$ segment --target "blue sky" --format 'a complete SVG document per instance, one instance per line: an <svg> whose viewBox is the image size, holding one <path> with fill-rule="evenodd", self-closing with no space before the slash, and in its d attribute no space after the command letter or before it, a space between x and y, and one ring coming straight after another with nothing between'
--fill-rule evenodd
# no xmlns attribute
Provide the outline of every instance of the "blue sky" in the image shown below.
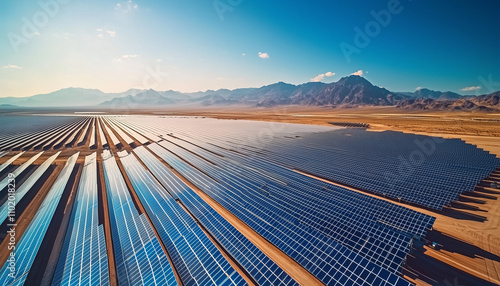
<svg viewBox="0 0 500 286"><path fill-rule="evenodd" d="M223 88L256 87L280 81L298 84L314 80L331 82L353 73L361 74L373 83L394 91L412 91L420 87L458 92L464 94L481 94L500 89L500 38L499 1L431 1L425 0L353 1L195 0L133 0L124 2L105 0L40 0L47 5L45 9L34 1L14 1L4 1L0 14L0 96L26 96L54 91L66 87L96 88L106 92L120 92L132 88L165 90L194 91Z"/></svg>

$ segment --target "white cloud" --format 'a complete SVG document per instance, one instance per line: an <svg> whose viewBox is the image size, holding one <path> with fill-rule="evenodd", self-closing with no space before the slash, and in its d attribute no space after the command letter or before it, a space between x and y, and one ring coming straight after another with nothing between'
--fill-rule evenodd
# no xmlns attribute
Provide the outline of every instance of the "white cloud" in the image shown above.
<svg viewBox="0 0 500 286"><path fill-rule="evenodd" d="M113 59L115 60L113 61L120 62L124 60L127 60L136 58L139 56L135 54L130 54L128 55L122 55L121 57Z"/></svg>
<svg viewBox="0 0 500 286"><path fill-rule="evenodd" d="M96 29L98 32L102 32L104 30L102 28L98 28Z"/></svg>
<svg viewBox="0 0 500 286"><path fill-rule="evenodd" d="M422 89L423 88L419 86L420 87L418 87L414 90L418 91Z"/></svg>
<svg viewBox="0 0 500 286"><path fill-rule="evenodd" d="M263 52L259 52L258 55L260 58L264 59L268 59L270 57L268 53Z"/></svg>
<svg viewBox="0 0 500 286"><path fill-rule="evenodd" d="M466 87L461 89L461 91L473 91L480 90L481 88L481 86L469 86L471 87Z"/></svg>
<svg viewBox="0 0 500 286"><path fill-rule="evenodd" d="M246 53L242 53L242 56L246 56Z"/></svg>
<svg viewBox="0 0 500 286"><path fill-rule="evenodd" d="M111 36L111 37L115 37L116 33L116 31L107 30L107 32L106 30L107 34Z"/></svg>
<svg viewBox="0 0 500 286"><path fill-rule="evenodd" d="M124 13L127 13L138 9L138 5L132 2L134 1L131 0L130 0L116 4L115 9Z"/></svg>
<svg viewBox="0 0 500 286"><path fill-rule="evenodd" d="M40 36L41 35L38 31L36 32L35 33L36 36Z"/></svg>
<svg viewBox="0 0 500 286"><path fill-rule="evenodd" d="M4 69L21 69L23 68L16 65L6 65L8 66L3 66Z"/></svg>
<svg viewBox="0 0 500 286"><path fill-rule="evenodd" d="M162 62L162 59L157 59L157 62L160 63Z"/></svg>
<svg viewBox="0 0 500 286"><path fill-rule="evenodd" d="M358 71L351 74L352 75L361 76L362 78L363 74L363 70L358 70Z"/></svg>
<svg viewBox="0 0 500 286"><path fill-rule="evenodd" d="M105 35L101 34L96 35L100 38L104 38L104 36Z"/></svg>
<svg viewBox="0 0 500 286"><path fill-rule="evenodd" d="M317 75L316 77L311 79L312 82L320 82L326 77L330 77L336 74L332 72L328 72L326 73Z"/></svg>

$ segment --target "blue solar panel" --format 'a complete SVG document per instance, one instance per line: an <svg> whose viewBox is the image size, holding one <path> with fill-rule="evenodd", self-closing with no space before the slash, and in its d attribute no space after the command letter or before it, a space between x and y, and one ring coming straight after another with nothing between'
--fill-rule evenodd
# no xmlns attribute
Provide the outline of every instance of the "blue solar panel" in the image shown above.
<svg viewBox="0 0 500 286"><path fill-rule="evenodd" d="M64 243L53 280L52 285L109 285L109 276L107 255L104 234L103 225L98 225L98 194L96 152L86 157L78 188L70 221L70 225Z"/></svg>
<svg viewBox="0 0 500 286"><path fill-rule="evenodd" d="M114 251L118 282L121 285L177 285L175 276L167 257L154 233L150 224L144 214L139 215L135 207L119 168L114 157L106 150L102 154L105 178L106 190L108 195L108 199Z"/></svg>
<svg viewBox="0 0 500 286"><path fill-rule="evenodd" d="M287 217L283 216L283 212L274 204L263 204L259 198L260 194L243 189L238 186L221 185L167 151L156 144L150 144L151 150L172 166L192 182L261 235L272 243L327 285L340 283L356 285L361 285L372 282L378 279L382 281L387 285L393 285L389 279L409 284L404 280L360 256L319 232L292 221ZM373 274L372 280L358 282L356 272L364 269ZM363 279L372 279L367 277Z"/></svg>
<svg viewBox="0 0 500 286"><path fill-rule="evenodd" d="M10 276L9 261L6 262L0 271L0 285L23 285L34 261L37 253L48 228L70 176L72 172L79 154L79 152L69 158L66 164L46 196L43 202L16 246L15 255L16 255L15 272L13 276Z"/></svg>
<svg viewBox="0 0 500 286"><path fill-rule="evenodd" d="M140 163L131 153L130 155L121 157L120 159L133 186L167 249L184 284L189 285L193 284L200 285L242 285L247 284L239 273L233 268L199 226L161 185Z"/></svg>
<svg viewBox="0 0 500 286"><path fill-rule="evenodd" d="M174 198L179 199L222 245L239 263L252 277L259 285L296 285L298 284L259 249L229 223L171 171L142 146L134 149L134 151L165 188Z"/></svg>
<svg viewBox="0 0 500 286"><path fill-rule="evenodd" d="M26 181L24 181L22 185L16 190L15 197L14 201L8 201L4 202L0 208L0 222L4 222L10 214L10 208L12 207L12 203L16 205L20 202L27 193L43 175L58 156L61 153L59 152L50 157L35 170Z"/></svg>

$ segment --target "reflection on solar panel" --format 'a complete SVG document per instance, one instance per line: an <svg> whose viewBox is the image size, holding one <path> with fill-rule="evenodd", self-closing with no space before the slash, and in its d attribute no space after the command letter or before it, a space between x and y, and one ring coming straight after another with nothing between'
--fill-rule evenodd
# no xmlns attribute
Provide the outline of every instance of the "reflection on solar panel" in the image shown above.
<svg viewBox="0 0 500 286"><path fill-rule="evenodd" d="M237 230L182 181L169 169L158 160L151 153L141 146L133 150L170 194L175 198L180 200L223 246L246 270L259 285L297 285L297 283L258 248Z"/></svg>
<svg viewBox="0 0 500 286"><path fill-rule="evenodd" d="M25 152L23 151L19 153L14 156L13 156L10 158L0 166L0 172L1 172L11 164Z"/></svg>
<svg viewBox="0 0 500 286"><path fill-rule="evenodd" d="M92 120L94 119L90 119L85 126L85 127L82 131L77 141L77 145L79 146L84 144L90 127L91 130L91 127L94 121Z"/></svg>
<svg viewBox="0 0 500 286"><path fill-rule="evenodd" d="M105 129L113 144L113 145L118 146L121 144L119 140L115 134L112 130L112 129L108 127L108 125L104 123L104 119L103 121L101 121L102 126L104 126L104 130Z"/></svg>
<svg viewBox="0 0 500 286"><path fill-rule="evenodd" d="M89 148L93 148L96 147L96 141L97 143L96 134L95 125L95 121L92 121L92 125L90 127L90 134L89 132L90 139Z"/></svg>
<svg viewBox="0 0 500 286"><path fill-rule="evenodd" d="M102 146L107 146L108 144L108 143L103 131L102 127L101 123L102 124L101 120L97 120L97 126L98 132Z"/></svg>
<svg viewBox="0 0 500 286"><path fill-rule="evenodd" d="M114 130L126 143L130 145L134 143L134 140L113 123L108 119L106 119L106 121L109 125L112 128L107 128L108 132L109 133L110 133L110 129ZM116 136L114 137L118 140L116 137ZM119 140L118 143L119 144L120 144ZM117 145L116 143L115 145Z"/></svg>
<svg viewBox="0 0 500 286"><path fill-rule="evenodd" d="M16 255L15 272L13 276L9 275L11 273L8 260L4 265L0 271L0 285L23 285L29 272L47 230L58 205L61 197L80 153L77 153L69 158L60 174L48 193L28 227L16 245Z"/></svg>
<svg viewBox="0 0 500 286"><path fill-rule="evenodd" d="M70 221L70 224L59 259L52 285L109 285L108 262L104 237L103 225L98 225L98 211L97 172L96 153L85 157L85 164L82 172Z"/></svg>
<svg viewBox="0 0 500 286"><path fill-rule="evenodd" d="M4 222L4 221L9 215L10 209L14 210L16 205L19 203L26 194L46 171L58 156L61 153L59 152L52 156L47 159L43 164L39 166L31 176L17 189L15 193L14 200L9 200L4 203L0 208L0 222Z"/></svg>
<svg viewBox="0 0 500 286"><path fill-rule="evenodd" d="M110 118L109 120L111 121L118 126L123 129L133 137L139 142L142 144L145 144L149 142L149 140L130 128L118 121L113 120ZM129 144L133 143L133 140L130 142L127 141L128 145ZM124 137L123 139L125 139Z"/></svg>
<svg viewBox="0 0 500 286"><path fill-rule="evenodd" d="M8 151L0 151L0 158L1 158L7 154L8 154Z"/></svg>
<svg viewBox="0 0 500 286"><path fill-rule="evenodd" d="M117 272L118 283L121 285L177 285L174 273L165 254L148 221L144 214L139 215L135 207L124 180L119 169L115 159L107 149L102 153L107 195L110 212L110 221L112 233Z"/></svg>
<svg viewBox="0 0 500 286"><path fill-rule="evenodd" d="M240 274L233 269L214 244L197 224L139 162L132 154L126 155L119 155L123 166L148 214L156 228L171 257L183 283L187 285L242 285L246 284ZM124 150L122 154L127 154Z"/></svg>
<svg viewBox="0 0 500 286"><path fill-rule="evenodd" d="M25 170L33 164L43 153L43 151L42 151L31 158L20 166L15 169L12 173L12 174L14 178L22 174L24 170ZM9 177L4 178L0 183L0 190L3 190L9 183Z"/></svg>

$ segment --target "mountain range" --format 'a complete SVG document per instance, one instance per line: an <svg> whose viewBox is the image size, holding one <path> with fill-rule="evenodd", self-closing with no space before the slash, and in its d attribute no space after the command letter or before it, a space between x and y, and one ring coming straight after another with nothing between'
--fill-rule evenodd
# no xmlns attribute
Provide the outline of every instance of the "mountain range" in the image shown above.
<svg viewBox="0 0 500 286"><path fill-rule="evenodd" d="M97 89L67 88L47 94L43 94L20 98L10 97L0 97L0 105L8 106L33 107L89 107L112 108L138 108L181 105L216 106L223 105L241 105L265 107L280 105L335 106L343 107L372 106L395 106L407 109L430 109L479 110L488 111L500 109L499 100L500 92L479 96L463 96L449 91L445 92L431 90L424 88L419 89L414 92L392 92L384 88L373 85L363 77L351 75L332 83L311 82L299 85L294 85L281 82L257 88L252 88L208 90L203 92L186 93L170 90L164 91L132 89L121 93L105 93Z"/></svg>

